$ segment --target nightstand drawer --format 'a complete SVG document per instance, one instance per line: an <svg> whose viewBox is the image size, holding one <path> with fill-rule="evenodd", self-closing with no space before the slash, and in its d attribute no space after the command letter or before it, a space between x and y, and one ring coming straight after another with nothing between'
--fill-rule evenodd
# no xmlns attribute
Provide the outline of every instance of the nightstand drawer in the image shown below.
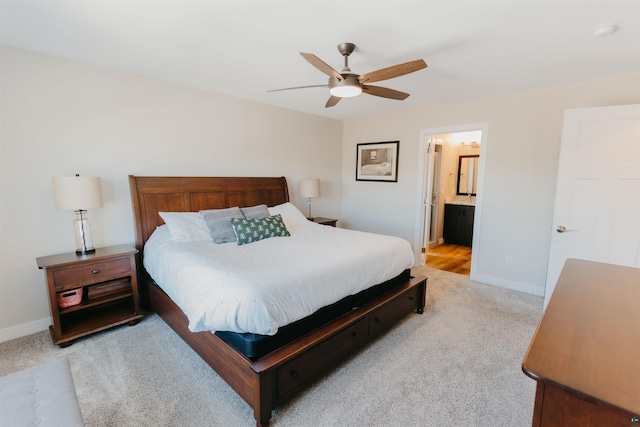
<svg viewBox="0 0 640 427"><path fill-rule="evenodd" d="M98 298L114 295L124 292L131 292L131 286L129 278L95 284L86 287L87 297L87 301L92 301Z"/></svg>
<svg viewBox="0 0 640 427"><path fill-rule="evenodd" d="M120 274L131 274L131 265L129 257L112 260L107 262L82 265L70 268L58 270L53 272L56 289L62 289L66 286L72 285L85 284L103 281L109 277Z"/></svg>

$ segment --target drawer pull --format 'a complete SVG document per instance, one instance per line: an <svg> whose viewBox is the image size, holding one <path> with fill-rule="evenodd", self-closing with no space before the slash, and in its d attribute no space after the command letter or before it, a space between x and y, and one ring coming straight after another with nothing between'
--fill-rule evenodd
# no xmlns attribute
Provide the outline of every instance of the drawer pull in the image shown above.
<svg viewBox="0 0 640 427"><path fill-rule="evenodd" d="M374 320L375 322L380 323L381 321L379 318L375 317Z"/></svg>
<svg viewBox="0 0 640 427"><path fill-rule="evenodd" d="M298 373L294 370L293 369L290 373L291 376L295 378L299 377L298 376Z"/></svg>
<svg viewBox="0 0 640 427"><path fill-rule="evenodd" d="M99 269L95 269L93 270L92 271L93 274L97 274L101 271Z"/></svg>
<svg viewBox="0 0 640 427"><path fill-rule="evenodd" d="M636 416L632 416L631 421L632 424L636 424L640 423L640 421L639 417Z"/></svg>
<svg viewBox="0 0 640 427"><path fill-rule="evenodd" d="M410 301L414 301L414 297L410 296L409 299Z"/></svg>
<svg viewBox="0 0 640 427"><path fill-rule="evenodd" d="M352 335L354 338L358 338L359 337L359 333L357 332L353 332Z"/></svg>

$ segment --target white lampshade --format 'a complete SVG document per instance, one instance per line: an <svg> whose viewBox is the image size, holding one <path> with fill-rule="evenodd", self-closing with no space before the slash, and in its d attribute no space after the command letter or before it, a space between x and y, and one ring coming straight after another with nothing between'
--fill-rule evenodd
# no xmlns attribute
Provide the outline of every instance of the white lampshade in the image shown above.
<svg viewBox="0 0 640 427"><path fill-rule="evenodd" d="M53 177L53 185L55 204L56 208L62 210L71 210L75 211L99 208L103 207L103 203L101 181L101 177L92 177L77 176L73 177Z"/></svg>
<svg viewBox="0 0 640 427"><path fill-rule="evenodd" d="M300 196L307 198L316 198L320 196L320 179L305 179L300 182Z"/></svg>

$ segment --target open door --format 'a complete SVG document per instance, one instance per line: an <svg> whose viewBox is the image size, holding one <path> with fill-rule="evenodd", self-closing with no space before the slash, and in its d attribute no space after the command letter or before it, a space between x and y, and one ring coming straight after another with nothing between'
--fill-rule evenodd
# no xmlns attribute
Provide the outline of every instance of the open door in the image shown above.
<svg viewBox="0 0 640 427"><path fill-rule="evenodd" d="M437 209L437 206L434 206L435 202L433 189L434 185L435 173L434 163L435 155L434 156L435 150L434 135L428 135L426 143L427 145L425 162L427 169L425 187L424 185L425 191L422 199L423 211L422 217L423 228L421 242L421 261L420 265L425 265L426 263L430 239L430 235L432 230L432 216L437 215L437 211L433 213L433 209Z"/></svg>

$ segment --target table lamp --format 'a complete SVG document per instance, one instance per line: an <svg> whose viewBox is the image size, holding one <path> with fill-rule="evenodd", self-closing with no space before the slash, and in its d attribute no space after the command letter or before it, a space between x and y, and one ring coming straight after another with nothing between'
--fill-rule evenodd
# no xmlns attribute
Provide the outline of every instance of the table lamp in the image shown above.
<svg viewBox="0 0 640 427"><path fill-rule="evenodd" d="M91 226L90 220L86 215L87 209L102 208L103 204L101 182L101 177L80 177L77 173L75 177L53 177L53 185L55 204L56 208L60 210L74 210L77 216L73 223L75 233L76 247L76 254L82 255L95 252L92 239Z"/></svg>
<svg viewBox="0 0 640 427"><path fill-rule="evenodd" d="M305 179L300 182L300 196L307 198L308 208L308 219L313 221L313 217L311 215L311 199L316 198L320 196L320 179Z"/></svg>

